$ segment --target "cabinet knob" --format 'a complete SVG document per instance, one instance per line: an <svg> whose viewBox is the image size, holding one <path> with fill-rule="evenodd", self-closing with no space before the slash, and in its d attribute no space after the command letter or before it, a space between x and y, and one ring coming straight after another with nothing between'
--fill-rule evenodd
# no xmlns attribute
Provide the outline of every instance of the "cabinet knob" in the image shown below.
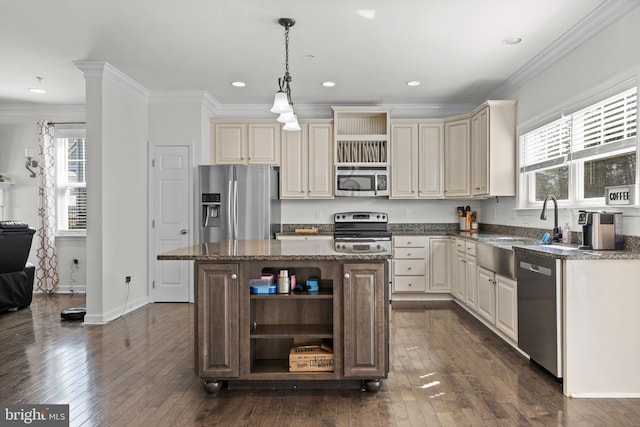
<svg viewBox="0 0 640 427"><path fill-rule="evenodd" d="M345 279L349 279L350 278L350 274L349 273L345 273L344 276Z"/></svg>
<svg viewBox="0 0 640 427"><path fill-rule="evenodd" d="M187 230L186 229L182 229L180 232L180 234L185 235L187 234Z"/></svg>
<svg viewBox="0 0 640 427"><path fill-rule="evenodd" d="M237 275L234 273L231 274L231 279L235 280L236 278L237 280Z"/></svg>
<svg viewBox="0 0 640 427"><path fill-rule="evenodd" d="M409 267L408 266L407 270L411 270L413 268Z"/></svg>

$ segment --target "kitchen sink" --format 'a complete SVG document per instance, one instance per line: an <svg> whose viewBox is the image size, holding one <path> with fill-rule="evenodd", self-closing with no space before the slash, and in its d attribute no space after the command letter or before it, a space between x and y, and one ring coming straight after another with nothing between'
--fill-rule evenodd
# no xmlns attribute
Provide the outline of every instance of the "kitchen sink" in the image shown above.
<svg viewBox="0 0 640 427"><path fill-rule="evenodd" d="M515 254L513 250L513 246L531 246L540 244L539 240L513 237L497 237L482 240L477 243L476 257L478 265L505 277L515 278Z"/></svg>

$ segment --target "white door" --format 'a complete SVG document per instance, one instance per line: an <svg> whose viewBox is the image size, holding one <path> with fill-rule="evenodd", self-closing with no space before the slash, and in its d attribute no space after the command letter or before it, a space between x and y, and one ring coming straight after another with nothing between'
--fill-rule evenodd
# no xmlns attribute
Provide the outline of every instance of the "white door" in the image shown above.
<svg viewBox="0 0 640 427"><path fill-rule="evenodd" d="M190 283L191 277L191 261L156 260L157 255L177 248L193 245L192 219L191 151L191 145L167 145L153 144L151 148L151 160L150 177L151 181L150 202L150 245L152 249L150 256L150 270L151 274L150 299L155 302L188 302L193 300Z"/></svg>

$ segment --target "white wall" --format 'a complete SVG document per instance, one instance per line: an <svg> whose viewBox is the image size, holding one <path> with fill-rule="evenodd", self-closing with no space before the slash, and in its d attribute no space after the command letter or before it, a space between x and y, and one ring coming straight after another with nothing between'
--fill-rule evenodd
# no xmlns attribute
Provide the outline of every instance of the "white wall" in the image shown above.
<svg viewBox="0 0 640 427"><path fill-rule="evenodd" d="M614 86L630 79L635 79L636 85L640 80L640 7L637 7L619 20L546 69L524 85L511 93L503 94L505 98L517 99L517 117L518 135L532 126L559 118L563 109L569 110L582 101L595 97ZM515 198L501 198L497 205L492 198L482 203L482 208L485 215L482 221L488 223L551 229L553 225L553 217L548 213L546 222L539 219L540 210L514 211L516 204ZM623 209L623 231L625 235L640 235L640 221L638 209ZM559 222L561 226L567 221L573 231L582 231L577 222L577 209L560 209Z"/></svg>
<svg viewBox="0 0 640 427"><path fill-rule="evenodd" d="M114 319L125 312L148 303L147 242L147 173L148 110L143 88L108 64L87 63L79 66L85 72L86 90L87 139L91 141L93 150L87 153L88 170L87 187L101 190L88 193L87 256L87 323L100 323ZM131 283L126 285L125 276L131 276Z"/></svg>

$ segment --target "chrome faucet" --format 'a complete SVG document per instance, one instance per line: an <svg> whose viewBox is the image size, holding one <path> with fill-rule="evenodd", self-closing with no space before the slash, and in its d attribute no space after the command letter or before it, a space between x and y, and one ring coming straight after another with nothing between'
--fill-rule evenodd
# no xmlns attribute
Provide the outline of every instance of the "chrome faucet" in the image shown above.
<svg viewBox="0 0 640 427"><path fill-rule="evenodd" d="M557 200L554 195L547 195L544 200L543 205L542 211L540 217L541 220L546 220L546 210L547 200L550 199L553 201L554 207L554 222L553 235L552 239L555 243L561 241L562 237L561 229L558 225L558 209Z"/></svg>

